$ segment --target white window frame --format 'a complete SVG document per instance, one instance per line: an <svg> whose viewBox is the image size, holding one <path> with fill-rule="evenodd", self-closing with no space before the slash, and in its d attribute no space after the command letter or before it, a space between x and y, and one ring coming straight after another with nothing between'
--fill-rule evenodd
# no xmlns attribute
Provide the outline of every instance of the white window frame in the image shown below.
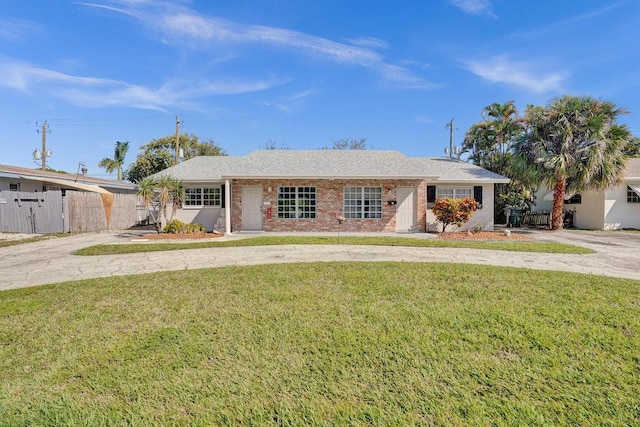
<svg viewBox="0 0 640 427"><path fill-rule="evenodd" d="M640 195L638 195L628 184L627 186L627 203L640 203Z"/></svg>
<svg viewBox="0 0 640 427"><path fill-rule="evenodd" d="M20 183L10 183L9 186L9 191L20 191Z"/></svg>
<svg viewBox="0 0 640 427"><path fill-rule="evenodd" d="M343 215L345 219L357 219L362 220L373 219L378 220L382 219L383 194L382 187L370 186L345 186L343 190Z"/></svg>
<svg viewBox="0 0 640 427"><path fill-rule="evenodd" d="M436 199L451 198L455 199L474 198L474 191L473 187L446 187L436 186Z"/></svg>
<svg viewBox="0 0 640 427"><path fill-rule="evenodd" d="M316 219L317 215L317 189L313 186L279 186L277 197L277 219ZM293 203L287 204L286 200Z"/></svg>
<svg viewBox="0 0 640 427"><path fill-rule="evenodd" d="M185 188L185 196L183 204L183 208L187 209L204 208L219 208L222 204L222 197L221 186L189 186ZM192 197L190 199L190 193L194 193Z"/></svg>

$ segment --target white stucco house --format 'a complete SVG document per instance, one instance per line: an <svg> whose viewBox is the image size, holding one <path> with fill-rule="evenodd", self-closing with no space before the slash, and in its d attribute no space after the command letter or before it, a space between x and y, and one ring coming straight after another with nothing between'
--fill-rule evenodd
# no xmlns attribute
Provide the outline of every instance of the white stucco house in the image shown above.
<svg viewBox="0 0 640 427"><path fill-rule="evenodd" d="M510 182L507 178L458 159L410 157L396 151L358 150L259 150L244 156L205 156L193 158L160 172L155 176L170 175L182 181L186 190L186 200L174 217L184 222L202 224L208 229L228 232L245 231L289 231L424 232L437 229L438 224L430 208L438 197L475 198L482 206L464 227L492 230L494 225L494 184Z"/></svg>
<svg viewBox="0 0 640 427"><path fill-rule="evenodd" d="M587 191L575 194L567 194L565 202L565 210L574 211L574 225L579 228L612 230L623 229L640 229L640 158L633 158L628 161L622 184L601 192ZM553 197L551 191L543 189L537 192L534 211L551 211L553 204Z"/></svg>

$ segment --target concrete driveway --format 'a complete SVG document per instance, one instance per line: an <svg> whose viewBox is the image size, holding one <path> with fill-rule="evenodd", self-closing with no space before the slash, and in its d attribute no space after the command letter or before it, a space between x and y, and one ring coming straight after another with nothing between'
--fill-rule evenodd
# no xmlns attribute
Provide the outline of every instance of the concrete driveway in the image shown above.
<svg viewBox="0 0 640 427"><path fill-rule="evenodd" d="M465 263L587 273L640 280L640 233L620 232L584 231L536 232L528 232L534 239L569 243L594 249L596 254L580 255L544 254L468 249L328 245L308 245L195 249L174 251L87 257L70 255L73 251L91 245L129 242L136 236L126 232L95 233L72 236L0 248L0 290L18 288L74 280L162 271L242 265L324 261L388 261ZM428 235L408 235L407 238L428 238ZM247 238L251 236L241 235L232 238Z"/></svg>

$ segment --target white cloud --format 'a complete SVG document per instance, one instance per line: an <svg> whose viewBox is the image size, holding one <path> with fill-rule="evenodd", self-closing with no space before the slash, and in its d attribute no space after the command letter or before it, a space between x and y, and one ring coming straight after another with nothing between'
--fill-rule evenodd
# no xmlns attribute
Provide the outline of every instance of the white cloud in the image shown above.
<svg viewBox="0 0 640 427"><path fill-rule="evenodd" d="M466 66L468 70L491 83L497 83L510 85L522 88L534 93L559 92L563 89L566 78L566 72L557 72L539 71L539 67L535 62L517 61L512 61L505 55L501 55L496 57L487 59L471 61L466 61Z"/></svg>
<svg viewBox="0 0 640 427"><path fill-rule="evenodd" d="M284 80L273 77L256 81L236 80L200 81L172 80L159 87L147 87L114 80L70 75L20 62L0 56L0 75L4 75L0 81L0 85L11 89L29 92L47 93L85 107L124 106L160 110L171 107L196 108L197 100L209 96L235 94L261 91L284 83Z"/></svg>
<svg viewBox="0 0 640 427"><path fill-rule="evenodd" d="M483 15L487 15L495 18L496 17L492 10L492 6L490 0L450 0L450 3L464 12L470 14Z"/></svg>
<svg viewBox="0 0 640 427"><path fill-rule="evenodd" d="M408 83L410 88L425 88L433 86L423 78L414 74L410 69L390 64L375 49L388 49L387 43L380 39L364 37L342 43L313 35L287 29L258 25L243 25L218 17L202 15L188 8L163 2L136 2L112 1L111 6L84 3L88 6L105 8L123 13L142 22L150 29L157 32L165 43L205 50L213 44L223 44L227 46L252 45L267 46L299 53L316 59L366 68L380 73L383 79L390 78L389 82L399 87L403 83Z"/></svg>

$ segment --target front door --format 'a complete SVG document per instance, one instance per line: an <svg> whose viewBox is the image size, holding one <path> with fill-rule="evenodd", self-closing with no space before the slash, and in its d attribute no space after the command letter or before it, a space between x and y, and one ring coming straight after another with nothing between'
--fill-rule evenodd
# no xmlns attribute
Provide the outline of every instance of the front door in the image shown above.
<svg viewBox="0 0 640 427"><path fill-rule="evenodd" d="M262 221L262 204L263 190L261 185L255 186L243 186L242 201L242 230L261 231L263 226Z"/></svg>
<svg viewBox="0 0 640 427"><path fill-rule="evenodd" d="M415 230L415 219L416 213L414 199L415 201L415 189L412 187L397 187L396 191L397 199L396 225L395 232L409 232Z"/></svg>

